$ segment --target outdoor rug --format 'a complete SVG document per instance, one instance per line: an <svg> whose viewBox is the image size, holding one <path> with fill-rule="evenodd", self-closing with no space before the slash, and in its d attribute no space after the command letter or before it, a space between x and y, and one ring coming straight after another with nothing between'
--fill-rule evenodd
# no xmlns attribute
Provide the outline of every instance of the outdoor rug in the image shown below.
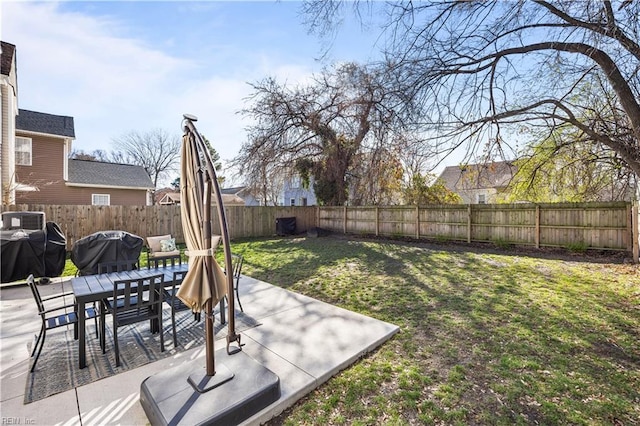
<svg viewBox="0 0 640 426"><path fill-rule="evenodd" d="M149 321L119 328L118 333L121 365L116 368L112 329L109 316L107 317L106 338L106 353L103 354L96 336L94 321L88 321L86 327L86 354L87 366L83 369L78 369L78 342L73 339L73 329L49 331L43 349L34 372L27 374L24 402L26 404L108 377L124 372L198 346L204 347L204 321L194 322L192 314L188 311L176 312L176 325L178 340L178 346L174 348L170 308L165 308L163 313L165 352L160 352L160 334L151 334L149 330ZM261 325L255 319L237 310L236 315L236 333ZM215 328L215 337L217 341L227 336L227 325L220 324L219 315L216 315ZM28 346L30 355L36 337ZM34 360L30 359L29 369Z"/></svg>

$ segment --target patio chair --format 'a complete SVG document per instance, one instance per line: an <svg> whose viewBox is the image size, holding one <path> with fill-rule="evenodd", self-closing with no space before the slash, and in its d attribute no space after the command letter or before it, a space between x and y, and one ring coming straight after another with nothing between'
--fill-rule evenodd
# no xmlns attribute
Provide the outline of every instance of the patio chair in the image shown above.
<svg viewBox="0 0 640 426"><path fill-rule="evenodd" d="M166 268L170 266L171 267L183 264L182 257L179 253L177 254L160 257L156 257L148 258L148 262L147 267L149 269L156 269L160 267Z"/></svg>
<svg viewBox="0 0 640 426"><path fill-rule="evenodd" d="M139 269L139 265L137 260L121 260L119 261L102 262L98 264L98 274L129 271Z"/></svg>
<svg viewBox="0 0 640 426"><path fill-rule="evenodd" d="M172 327L173 335L174 347L178 346L176 330L175 313L182 311L189 310L191 309L180 300L176 295L184 278L187 273L186 271L174 272L173 277L173 283L171 288L164 288L164 302L168 303L171 308ZM194 314L194 321L201 321L200 311Z"/></svg>
<svg viewBox="0 0 640 426"><path fill-rule="evenodd" d="M58 302L55 307L48 307L44 305L61 298L64 304L64 296L74 297L72 292L58 294L42 298L38 289L33 274L27 278L27 283L31 290L37 305L38 312L42 320L42 326L31 354L31 358L36 354L35 358L30 371L34 371L45 341L47 330L66 326L73 325L74 329L74 339L78 339L78 331L77 327L78 321L78 315L76 303L69 303L61 305ZM98 325L97 320L98 312L94 307L90 307L83 313L87 319L94 318L97 329Z"/></svg>
<svg viewBox="0 0 640 426"><path fill-rule="evenodd" d="M156 274L149 277L114 281L113 298L104 300L105 313L111 314L113 319L113 331L116 366L120 366L120 358L118 338L118 328L140 322L149 321L156 321L160 335L161 352L164 352L164 333L162 327L162 309L164 274ZM103 342L105 334L104 314L101 322L103 327L101 335Z"/></svg>
<svg viewBox="0 0 640 426"><path fill-rule="evenodd" d="M147 258L150 262L151 259L167 257L178 255L180 255L180 250L176 246L174 237L173 239L170 233L162 236L151 236L146 238L146 244L145 246L147 254Z"/></svg>
<svg viewBox="0 0 640 426"><path fill-rule="evenodd" d="M243 263L243 255L235 254L231 253L232 261L232 269L234 285L234 290L237 301L241 311L244 312L239 296L239 284ZM222 308L220 313L221 323L226 323L225 316ZM224 296L224 300L228 302L227 296ZM221 307L225 306L221 304Z"/></svg>

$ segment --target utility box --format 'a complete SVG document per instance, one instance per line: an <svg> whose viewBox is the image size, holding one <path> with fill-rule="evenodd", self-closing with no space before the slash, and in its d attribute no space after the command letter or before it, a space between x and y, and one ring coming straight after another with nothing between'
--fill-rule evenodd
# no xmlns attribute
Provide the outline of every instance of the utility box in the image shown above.
<svg viewBox="0 0 640 426"><path fill-rule="evenodd" d="M25 211L15 212L2 212L2 230L16 230L20 229L25 230L45 230L46 227L45 212L33 212Z"/></svg>
<svg viewBox="0 0 640 426"><path fill-rule="evenodd" d="M276 234L280 236L292 235L296 235L296 217L286 217L282 218L276 218Z"/></svg>

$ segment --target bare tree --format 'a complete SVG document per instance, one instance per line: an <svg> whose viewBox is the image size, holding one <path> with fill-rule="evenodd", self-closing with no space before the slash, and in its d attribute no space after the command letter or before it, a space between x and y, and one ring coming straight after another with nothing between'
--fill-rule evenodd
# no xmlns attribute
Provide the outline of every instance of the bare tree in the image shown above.
<svg viewBox="0 0 640 426"><path fill-rule="evenodd" d="M422 106L421 114L412 118L433 134L430 145L443 155L459 148L466 149L469 155L491 156L497 153L503 157L518 151L522 136L518 131L524 126L544 128L549 136L559 127L569 125L581 133L580 139L603 145L615 152L636 175L640 176L640 51L639 38L640 2L622 1L522 1L503 2L434 1L416 2L396 2L388 4L388 21L384 31L386 44L386 59L394 69L392 84L401 86L408 97ZM326 28L317 22L334 21L345 11L333 2L310 1L305 4L310 24L326 32Z"/></svg>
<svg viewBox="0 0 640 426"><path fill-rule="evenodd" d="M119 162L134 164L139 165L144 167L156 187L159 180L167 176L171 172L176 170L180 154L181 139L177 136L172 136L162 129L155 129L148 132L141 134L135 131L131 132L113 140L115 150L112 154L112 160Z"/></svg>
<svg viewBox="0 0 640 426"><path fill-rule="evenodd" d="M380 83L381 68L366 67L349 63L322 72L310 85L292 88L280 84L271 77L253 85L254 93L249 100L252 104L242 113L253 118L256 124L249 128L249 140L234 161L243 175L268 177L265 173L293 173L296 169L304 178L311 174L315 179L314 189L320 203L330 205L343 205L348 197L349 175L353 168L355 160L365 147L369 150L375 150L383 144L392 144L396 134L401 132L402 124L391 106L393 97Z"/></svg>

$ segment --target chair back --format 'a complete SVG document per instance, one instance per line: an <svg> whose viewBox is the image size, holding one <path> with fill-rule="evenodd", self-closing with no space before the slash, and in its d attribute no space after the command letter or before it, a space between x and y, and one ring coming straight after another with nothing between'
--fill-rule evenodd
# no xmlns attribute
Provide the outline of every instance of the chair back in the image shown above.
<svg viewBox="0 0 640 426"><path fill-rule="evenodd" d="M27 283L29 286L31 290L33 296L36 302L38 309L38 313L42 316L44 315L45 307L44 309L44 304L38 289L33 275L31 273L27 279Z"/></svg>
<svg viewBox="0 0 640 426"><path fill-rule="evenodd" d="M233 276L236 283L237 284L240 278L242 268L243 264L243 256L241 255L236 254L232 254L232 260Z"/></svg>
<svg viewBox="0 0 640 426"><path fill-rule="evenodd" d="M164 282L164 274L158 274L152 276L141 278L121 280L114 281L113 296L113 300L118 302L114 304L114 309L117 314L120 311L129 311L134 309L138 312L158 304L162 302L162 290Z"/></svg>
<svg viewBox="0 0 640 426"><path fill-rule="evenodd" d="M179 287L182 283L183 280L187 273L187 271L177 271L173 273L173 288Z"/></svg>
<svg viewBox="0 0 640 426"><path fill-rule="evenodd" d="M181 265L182 263L182 258L180 254L176 254L174 255L148 258L148 269L156 269L160 267L167 268L165 267L172 266L170 267Z"/></svg>
<svg viewBox="0 0 640 426"><path fill-rule="evenodd" d="M121 261L103 262L98 264L98 274L110 273L115 272L121 272L135 270L139 269L137 260L119 260Z"/></svg>

